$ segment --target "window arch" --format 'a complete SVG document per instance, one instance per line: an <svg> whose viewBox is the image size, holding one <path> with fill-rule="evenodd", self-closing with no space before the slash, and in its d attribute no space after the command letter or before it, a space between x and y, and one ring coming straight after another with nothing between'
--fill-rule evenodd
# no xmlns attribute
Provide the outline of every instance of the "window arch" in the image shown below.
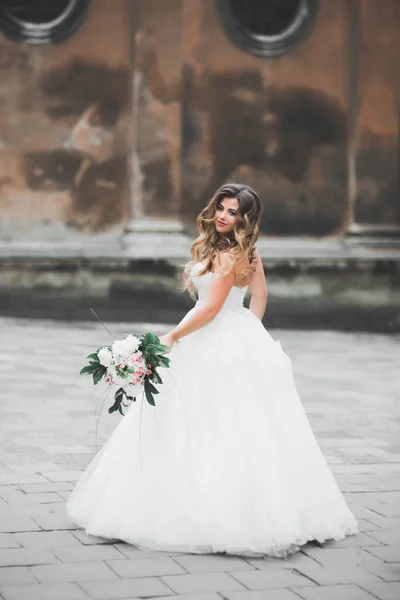
<svg viewBox="0 0 400 600"><path fill-rule="evenodd" d="M310 32L317 16L319 0L216 0L218 11L221 17L222 25L230 38L243 49L251 53L265 57L278 56L292 51Z"/></svg>
<svg viewBox="0 0 400 600"><path fill-rule="evenodd" d="M15 41L36 44L54 43L62 41L72 35L84 20L88 9L89 0L0 0L0 29L6 36Z"/></svg>

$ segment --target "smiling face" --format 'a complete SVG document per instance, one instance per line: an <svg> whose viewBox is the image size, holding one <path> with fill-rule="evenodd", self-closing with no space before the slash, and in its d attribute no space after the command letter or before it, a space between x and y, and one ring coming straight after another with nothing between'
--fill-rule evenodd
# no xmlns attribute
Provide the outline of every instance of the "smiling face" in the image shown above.
<svg viewBox="0 0 400 600"><path fill-rule="evenodd" d="M227 234L233 231L240 218L239 207L239 202L237 198L230 198L226 197L218 201L216 208L215 217L214 219L216 231L223 235Z"/></svg>

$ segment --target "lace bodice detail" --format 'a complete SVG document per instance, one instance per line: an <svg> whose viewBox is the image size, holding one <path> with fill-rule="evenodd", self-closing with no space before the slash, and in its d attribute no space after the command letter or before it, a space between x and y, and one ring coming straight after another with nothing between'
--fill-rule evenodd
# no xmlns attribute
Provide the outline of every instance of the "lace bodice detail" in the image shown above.
<svg viewBox="0 0 400 600"><path fill-rule="evenodd" d="M209 288L213 279L213 275L210 271L202 275L197 275L203 268L202 263L196 263L192 268L191 276L194 284L198 290L199 298L195 305L198 305L205 301L207 297ZM237 312L241 312L245 310L243 303L247 289L247 286L240 288L236 286L233 286L228 295L221 310L232 310Z"/></svg>

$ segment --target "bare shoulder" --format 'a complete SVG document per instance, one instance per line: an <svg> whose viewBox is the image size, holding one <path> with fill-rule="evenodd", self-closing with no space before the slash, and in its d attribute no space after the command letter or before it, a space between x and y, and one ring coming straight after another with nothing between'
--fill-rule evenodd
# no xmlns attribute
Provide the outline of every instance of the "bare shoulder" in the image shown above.
<svg viewBox="0 0 400 600"><path fill-rule="evenodd" d="M222 267L230 264L232 260L232 255L231 251L227 250L223 251L221 251L217 253L215 257L214 262L215 267Z"/></svg>
<svg viewBox="0 0 400 600"><path fill-rule="evenodd" d="M234 253L230 250L225 250L227 251L222 251L218 253L214 262L214 263L217 268L222 267L234 267L233 271L238 272L249 267L249 258L246 256L242 258L239 262L236 262Z"/></svg>

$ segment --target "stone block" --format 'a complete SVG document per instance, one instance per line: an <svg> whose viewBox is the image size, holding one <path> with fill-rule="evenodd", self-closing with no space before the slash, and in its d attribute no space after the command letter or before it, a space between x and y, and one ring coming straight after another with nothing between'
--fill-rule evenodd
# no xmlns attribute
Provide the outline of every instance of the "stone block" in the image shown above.
<svg viewBox="0 0 400 600"><path fill-rule="evenodd" d="M178 594L183 593L185 594L207 592L221 592L233 590L241 590L245 588L235 579L226 573L208 573L206 574L193 574L162 577L162 580L172 589Z"/></svg>
<svg viewBox="0 0 400 600"><path fill-rule="evenodd" d="M349 584L351 585L338 585L318 587L307 587L298 589L294 588L294 591L304 600L372 600L371 595L363 589L357 585Z"/></svg>
<svg viewBox="0 0 400 600"><path fill-rule="evenodd" d="M173 552L168 552L152 550L143 550L130 544L120 542L116 544L114 540L114 546L128 558L139 559L158 558L166 556L181 556L181 553Z"/></svg>
<svg viewBox="0 0 400 600"><path fill-rule="evenodd" d="M108 561L107 563L121 578L125 578L148 577L153 576L158 577L168 575L175 575L186 574L185 570L171 558L166 557L162 558L134 559L126 559L122 561Z"/></svg>
<svg viewBox="0 0 400 600"><path fill-rule="evenodd" d="M0 475L0 485L14 485L36 483L45 483L48 481L43 474L29 474L31 475L25 474L12 473Z"/></svg>
<svg viewBox="0 0 400 600"><path fill-rule="evenodd" d="M364 586L365 590L371 593L373 597L379 600L399 600L400 596L400 582L394 582L390 583L382 582L371 585Z"/></svg>
<svg viewBox="0 0 400 600"><path fill-rule="evenodd" d="M221 600L221 596L219 594L210 592L212 593L198 594L178 595L168 596L168 600ZM155 597L148 599L151 600L156 600ZM224 593L224 597L225 595L227 593Z"/></svg>
<svg viewBox="0 0 400 600"><path fill-rule="evenodd" d="M92 600L115 600L132 598L170 596L174 593L160 579L148 577L150 578L123 580L117 580L98 582L84 582L80 584L81 587Z"/></svg>
<svg viewBox="0 0 400 600"><path fill-rule="evenodd" d="M27 567L4 567L0 569L0 586L33 584L36 584L37 582L33 575Z"/></svg>
<svg viewBox="0 0 400 600"><path fill-rule="evenodd" d="M23 484L18 486L23 492L27 494L48 493L64 491L68 491L72 489L74 484L70 482L47 482L43 483L39 483Z"/></svg>
<svg viewBox="0 0 400 600"><path fill-rule="evenodd" d="M36 585L22 586L20 585L16 586L0 587L0 593L4 600L88 600L88 596L77 584L71 583L65 584Z"/></svg>
<svg viewBox="0 0 400 600"><path fill-rule="evenodd" d="M358 527L360 532L366 533L373 532L381 530L381 527L374 523L364 518L359 518L357 521ZM377 536L372 536L375 537Z"/></svg>
<svg viewBox="0 0 400 600"><path fill-rule="evenodd" d="M115 573L104 563L99 562L90 562L58 564L50 567L46 566L42 566L32 567L32 572L37 579L42 583L80 582L87 581L100 581L105 580L118 579Z"/></svg>
<svg viewBox="0 0 400 600"><path fill-rule="evenodd" d="M279 590L257 591L226 592L224 592L224 598L227 600L299 600L299 596L290 590L284 589L277 589ZM180 595L178 599L181 599Z"/></svg>
<svg viewBox="0 0 400 600"><path fill-rule="evenodd" d="M269 557L261 558L245 558L246 562L258 570L264 571L279 570L291 570L296 569L302 565L315 564L315 560L309 556L304 551L300 551L295 554L290 556L287 560ZM322 549L318 547L309 545L317 553L321 553ZM308 546L303 547L307 548Z"/></svg>
<svg viewBox="0 0 400 600"><path fill-rule="evenodd" d="M53 551L56 557L63 563L100 561L114 561L121 560L125 562L127 561L126 557L113 546L111 545L80 545L80 547L67 547L55 548ZM75 541L79 544L78 540Z"/></svg>
<svg viewBox="0 0 400 600"><path fill-rule="evenodd" d="M4 549L0 550L0 567L11 566L22 566L45 565L57 563L57 560L53 554L47 550L41 548L39 549L33 549L20 548L16 549Z"/></svg>
<svg viewBox="0 0 400 600"><path fill-rule="evenodd" d="M0 533L8 533L30 531L40 531L39 525L32 519L28 517L24 517L18 516L19 517L6 518L8 519L2 518L0 520Z"/></svg>
<svg viewBox="0 0 400 600"><path fill-rule="evenodd" d="M74 471L70 470L68 471L63 471L47 472L43 473L46 479L52 482L77 482L81 475L82 475L82 471Z"/></svg>
<svg viewBox="0 0 400 600"><path fill-rule="evenodd" d="M73 523L69 521L66 515L65 516L57 514L49 514L47 515L39 515L35 517L35 520L42 530L48 531L59 530L75 530L80 528Z"/></svg>
<svg viewBox="0 0 400 600"><path fill-rule="evenodd" d="M361 566L355 565L351 565L347 566L343 564L340 567L332 565L321 566L316 564L315 566L309 565L299 568L299 572L311 580L314 581L320 585L353 584L375 583L381 580L379 578Z"/></svg>
<svg viewBox="0 0 400 600"><path fill-rule="evenodd" d="M73 534L83 545L115 545L118 550L120 550L118 542L118 540L114 540L90 535L86 534L85 531L78 528L77 527Z"/></svg>
<svg viewBox="0 0 400 600"><path fill-rule="evenodd" d="M247 588L251 590L264 590L293 587L310 586L310 580L297 572L288 570L256 571L251 571L235 572L234 577Z"/></svg>
<svg viewBox="0 0 400 600"><path fill-rule="evenodd" d="M64 502L64 499L56 493L52 492L46 493L30 493L28 494L21 491L17 501L21 503L28 503L32 504L36 503L41 504L47 504Z"/></svg>
<svg viewBox="0 0 400 600"><path fill-rule="evenodd" d="M7 548L16 548L20 547L20 544L19 544L15 534L7 533L1 533L0 536L0 549Z"/></svg>
<svg viewBox="0 0 400 600"><path fill-rule="evenodd" d="M50 548L57 548L73 546L74 548L73 552L75 553L80 549L75 546L81 546L79 541L71 532L65 531L40 531L38 532L27 532L15 534L15 538L22 547L29 548L45 547Z"/></svg>
<svg viewBox="0 0 400 600"><path fill-rule="evenodd" d="M175 561L185 569L188 573L201 573L222 572L244 570L250 570L252 565L241 558L237 557L210 555L184 555L175 557Z"/></svg>
<svg viewBox="0 0 400 600"><path fill-rule="evenodd" d="M381 559L387 563L400 563L400 547L397 543L397 545L393 547L382 546L377 548L369 548L369 552L374 555Z"/></svg>

